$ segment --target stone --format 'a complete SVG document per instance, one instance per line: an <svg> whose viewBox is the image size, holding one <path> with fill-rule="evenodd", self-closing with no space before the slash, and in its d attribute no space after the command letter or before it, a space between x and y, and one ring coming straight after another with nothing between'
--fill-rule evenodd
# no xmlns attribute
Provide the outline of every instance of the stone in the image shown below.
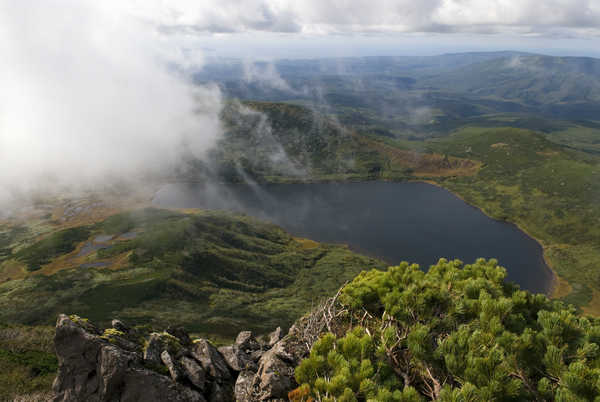
<svg viewBox="0 0 600 402"><path fill-rule="evenodd" d="M124 379L125 386L121 391L120 398L115 401L124 402L163 402L167 401L172 402L206 402L205 398L201 393L173 382L170 378L147 370L129 370Z"/></svg>
<svg viewBox="0 0 600 402"><path fill-rule="evenodd" d="M161 359L164 364L167 368L168 369L172 379L177 382L181 380L182 376L181 372L169 352L165 350L161 354Z"/></svg>
<svg viewBox="0 0 600 402"><path fill-rule="evenodd" d="M206 373L204 369L193 359L183 355L179 361L182 371L185 377L197 388L202 391L206 391Z"/></svg>
<svg viewBox="0 0 600 402"><path fill-rule="evenodd" d="M281 340L282 336L282 331L281 327L277 327L274 331L269 334L268 346L271 347Z"/></svg>
<svg viewBox="0 0 600 402"><path fill-rule="evenodd" d="M127 351L103 338L98 330L90 324L78 318L74 320L65 315L60 315L57 321L54 343L59 365L57 376L53 384L54 396L52 402L139 402L161 402L165 401L182 402L206 402L205 397L197 390L174 381L169 377L144 368L141 351ZM168 363L172 357L167 353L164 359ZM227 384L221 388L227 393Z"/></svg>
<svg viewBox="0 0 600 402"><path fill-rule="evenodd" d="M218 350L221 354L228 365L232 370L238 372L246 369L256 371L257 367L255 362L252 360L251 355L244 352L236 345L227 346L218 348Z"/></svg>
<svg viewBox="0 0 600 402"><path fill-rule="evenodd" d="M162 348L162 340L160 334L152 333L149 338L148 343L144 352L143 357L145 361L149 363L154 365L158 365L162 362L161 358Z"/></svg>
<svg viewBox="0 0 600 402"><path fill-rule="evenodd" d="M167 333L179 339L180 342L182 346L187 346L185 347L191 346L192 342L186 330L182 327L169 326L166 330Z"/></svg>
<svg viewBox="0 0 600 402"><path fill-rule="evenodd" d="M287 396L290 391L298 386L295 380L294 374L295 368L308 353L306 347L293 341L294 337L288 335L275 344L272 348L264 353L259 362L258 370L252 385L256 390L257 400L287 399Z"/></svg>
<svg viewBox="0 0 600 402"><path fill-rule="evenodd" d="M205 371L214 379L221 382L231 379L231 374L227 363L215 347L208 341L204 339L198 339L193 342L193 345L190 351L192 356L200 363Z"/></svg>
<svg viewBox="0 0 600 402"><path fill-rule="evenodd" d="M211 388L210 393L208 397L208 402L233 402L233 391L231 387L227 385L223 384L219 384L218 382L213 382Z"/></svg>
<svg viewBox="0 0 600 402"><path fill-rule="evenodd" d="M236 338L235 345L241 350L247 353L251 353L251 352L262 348L253 335L251 331L241 331Z"/></svg>
<svg viewBox="0 0 600 402"><path fill-rule="evenodd" d="M234 397L237 402L249 402L253 401L253 384L256 373L248 370L243 370L245 371L240 372L237 378L234 388Z"/></svg>
<svg viewBox="0 0 600 402"><path fill-rule="evenodd" d="M112 327L115 329L124 333L128 333L130 330L130 328L121 321L117 319L113 319L111 323Z"/></svg>

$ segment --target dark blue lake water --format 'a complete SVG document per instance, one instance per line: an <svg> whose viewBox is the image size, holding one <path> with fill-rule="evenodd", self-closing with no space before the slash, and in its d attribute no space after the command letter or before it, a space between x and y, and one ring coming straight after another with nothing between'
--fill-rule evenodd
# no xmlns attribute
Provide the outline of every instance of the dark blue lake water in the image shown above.
<svg viewBox="0 0 600 402"><path fill-rule="evenodd" d="M234 210L276 223L294 235L330 243L344 243L350 245L354 250L378 257L391 264L403 261L415 262L426 268L440 258L457 259L469 263L480 257L497 259L508 270L508 279L533 292L547 292L551 287L552 273L544 263L541 245L511 224L493 220L444 189L423 183L364 182L352 183L288 184L252 186L248 185L210 185L194 183L178 183L166 185L157 193L153 202L158 206L181 208L200 208Z"/></svg>

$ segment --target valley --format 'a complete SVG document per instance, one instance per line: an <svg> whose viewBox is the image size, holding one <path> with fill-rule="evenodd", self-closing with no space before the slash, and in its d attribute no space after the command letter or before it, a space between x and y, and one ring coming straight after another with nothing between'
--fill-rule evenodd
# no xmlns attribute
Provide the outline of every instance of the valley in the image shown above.
<svg viewBox="0 0 600 402"><path fill-rule="evenodd" d="M182 165L136 184L70 196L38 198L27 208L4 215L0 225L0 361L15 373L0 377L0 389L18 388L20 393L47 390L56 364L48 345L52 324L59 313L76 314L105 326L116 317L143 327L183 326L195 336L207 337L217 344L229 343L242 328L262 335L279 326L286 328L363 271L414 261L425 271L441 257L472 262L480 258L498 258L500 266L506 266L508 280L574 306L583 316L600 317L600 160L596 61L551 59L526 54L443 55L435 59L345 59L346 73L334 75L328 61L280 61L275 64L291 88L277 89L240 79L238 70L208 69L195 80L215 79L228 97L219 116L224 129L223 135L202 159L184 153ZM465 76L474 77L472 85L451 84L465 81ZM551 78L557 75L568 76L560 85ZM27 383L34 369L39 382ZM300 90L303 85L320 93Z"/></svg>

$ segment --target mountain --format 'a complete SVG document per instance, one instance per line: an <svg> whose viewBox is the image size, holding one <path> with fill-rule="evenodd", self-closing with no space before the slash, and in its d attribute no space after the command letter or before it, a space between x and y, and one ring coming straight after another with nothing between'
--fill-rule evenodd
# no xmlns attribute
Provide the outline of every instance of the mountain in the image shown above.
<svg viewBox="0 0 600 402"><path fill-rule="evenodd" d="M366 267L384 267L380 261L353 253L345 246L327 245L293 237L276 226L242 216L219 212L199 211L188 213L155 209L141 209L115 215L92 224L54 231L33 240L29 246L24 239L16 247L19 251L4 257L1 262L0 305L0 320L9 323L34 324L49 324L59 312L78 313L103 324L115 316L140 323L152 323L158 320L185 326L192 331L226 338L234 336L240 327L263 332L279 326L289 326L293 320L308 310L315 297L331 292Z"/></svg>
<svg viewBox="0 0 600 402"><path fill-rule="evenodd" d="M550 115L558 113L560 117L595 119L600 108L600 59L576 57L537 56L521 56L505 57L472 64L421 82L421 86L468 94L475 97L501 99L516 102L533 107L541 113Z"/></svg>
<svg viewBox="0 0 600 402"><path fill-rule="evenodd" d="M465 158L455 158L432 152L425 153L399 143L388 144L376 137L362 134L341 124L336 118L325 111L307 106L286 103L247 101L242 103L230 102L222 112L225 132L219 143L209 154L209 160L189 160L188 169L179 172L179 178L187 180L203 180L207 177L228 182L267 181L274 182L344 180L362 180L383 179L398 180L414 177L465 175L473 174L478 168L478 164Z"/></svg>
<svg viewBox="0 0 600 402"><path fill-rule="evenodd" d="M438 400L593 400L600 396L600 321L579 316L563 304L519 289L504 281L507 272L493 260L480 259L471 264L442 259L427 272L405 262L386 271L377 270L365 271L295 323L285 336L280 329L258 339L249 331L240 331L234 343L216 348L208 339L192 337L182 328L171 326L157 330L144 326L131 326L114 319L109 328L101 329L79 316L59 315L54 342L60 368L53 386L54 402L115 400L130 401L275 401L337 400L417 401Z"/></svg>
<svg viewBox="0 0 600 402"><path fill-rule="evenodd" d="M216 81L228 96L240 99L299 103L312 105L335 115L341 123L358 131L391 137L412 139L444 136L450 131L464 125L466 120L502 113L543 120L566 120L574 124L579 121L595 121L600 109L600 60L594 58L549 56L506 51L499 52L463 53L424 57L380 57L298 60L282 60L271 62L243 63L231 60L226 63L228 74L220 74L222 63L207 66L206 70L195 75L199 81L210 80ZM538 129L534 124L526 128Z"/></svg>

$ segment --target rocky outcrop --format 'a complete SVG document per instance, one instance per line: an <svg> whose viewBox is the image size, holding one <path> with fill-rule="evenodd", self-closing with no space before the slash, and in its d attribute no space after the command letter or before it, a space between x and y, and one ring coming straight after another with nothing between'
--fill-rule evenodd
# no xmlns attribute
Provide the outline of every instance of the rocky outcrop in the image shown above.
<svg viewBox="0 0 600 402"><path fill-rule="evenodd" d="M78 317L61 315L56 324L55 347L59 362L59 370L53 386L55 394L53 402L67 402L84 401L95 402L174 401L178 402L205 401L211 402L287 400L287 393L297 386L294 379L294 369L309 352L306 344L299 341L294 327L282 338L280 328L258 341L249 330L239 333L234 344L217 348L205 339L192 340L182 328L169 328L162 332L142 331L113 319L112 327L102 331L86 320Z"/></svg>

